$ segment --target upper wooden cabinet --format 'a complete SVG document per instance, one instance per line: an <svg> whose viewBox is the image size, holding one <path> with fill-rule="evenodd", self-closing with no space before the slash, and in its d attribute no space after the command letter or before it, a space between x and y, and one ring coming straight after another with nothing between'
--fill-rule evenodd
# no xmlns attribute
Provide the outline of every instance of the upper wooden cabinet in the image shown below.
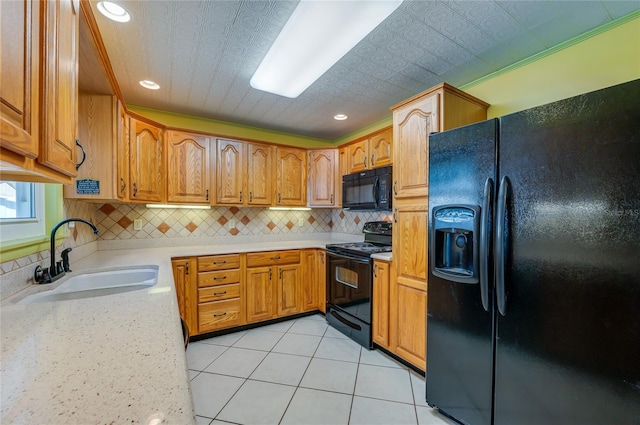
<svg viewBox="0 0 640 425"><path fill-rule="evenodd" d="M65 0L4 2L0 4L1 27L0 101L0 145L2 149L0 160L3 164L3 178L27 181L70 183L76 174L76 127L77 123L79 12L77 1Z"/></svg>
<svg viewBox="0 0 640 425"><path fill-rule="evenodd" d="M165 176L163 136L162 129L138 119L130 118L130 197L131 201L152 202L163 202L165 197Z"/></svg>
<svg viewBox="0 0 640 425"><path fill-rule="evenodd" d="M120 155L119 150L122 146L123 134L120 127L123 123L119 114L123 109L121 105L114 96L106 95L98 95L80 94L78 101L79 108L78 121L78 133L80 138L85 141L83 145L86 156L84 161L78 170L76 183L64 186L64 194L65 198L104 200L124 200L121 194L126 187L126 182L124 189L120 180L122 176L118 174L119 159Z"/></svg>
<svg viewBox="0 0 640 425"><path fill-rule="evenodd" d="M210 204L210 191L213 186L212 181L210 150L211 139L206 136L171 130L166 132L167 146L167 202L206 204Z"/></svg>
<svg viewBox="0 0 640 425"><path fill-rule="evenodd" d="M395 198L424 197L428 195L428 137L431 132L443 131L486 119L486 111L489 105L453 87L443 83L393 107L393 155L395 166L393 172Z"/></svg>
<svg viewBox="0 0 640 425"><path fill-rule="evenodd" d="M374 168L390 165L392 164L392 157L393 153L392 149L393 129L390 127L367 136L361 140L355 142L348 145L348 162L347 173L352 173Z"/></svg>
<svg viewBox="0 0 640 425"><path fill-rule="evenodd" d="M252 143L248 143L246 147L247 155L247 167L245 175L247 176L246 187L249 196L245 198L246 205L259 206L268 206L273 204L274 154L274 146Z"/></svg>
<svg viewBox="0 0 640 425"><path fill-rule="evenodd" d="M276 164L277 168L276 189L276 200L275 204L279 206L306 206L307 180L307 155L306 150L294 148L277 147L276 152Z"/></svg>
<svg viewBox="0 0 640 425"><path fill-rule="evenodd" d="M2 34L0 40L1 55L0 72L2 76L0 80L0 116L1 132L0 147L30 158L34 158L38 155L39 115L39 108L38 80L40 59L39 54L39 42L40 28L39 24L40 8L40 1L2 1L0 5L0 21Z"/></svg>
<svg viewBox="0 0 640 425"><path fill-rule="evenodd" d="M216 179L217 183L216 204L242 204L243 200L244 184L244 171L245 143L239 141L223 139L218 139L216 143Z"/></svg>
<svg viewBox="0 0 640 425"><path fill-rule="evenodd" d="M46 53L43 63L44 74L42 79L43 85L41 92L44 96L42 107L42 116L43 128L39 162L63 174L70 176L76 176L76 155L78 79L79 2L71 0L43 1L45 29L43 43L43 49Z"/></svg>
<svg viewBox="0 0 640 425"><path fill-rule="evenodd" d="M223 139L217 139L217 153L216 167L217 185L216 204L223 204L267 206L272 204L273 196L273 146Z"/></svg>
<svg viewBox="0 0 640 425"><path fill-rule="evenodd" d="M323 149L321 150L312 150L308 151L308 163L309 167L308 182L308 195L309 199L308 204L311 207L337 207L339 200L338 193L341 188L341 176L339 176L337 149Z"/></svg>

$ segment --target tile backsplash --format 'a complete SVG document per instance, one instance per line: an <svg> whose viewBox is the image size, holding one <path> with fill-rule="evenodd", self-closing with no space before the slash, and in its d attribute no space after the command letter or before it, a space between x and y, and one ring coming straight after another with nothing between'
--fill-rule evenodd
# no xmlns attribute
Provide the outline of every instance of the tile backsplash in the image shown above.
<svg viewBox="0 0 640 425"><path fill-rule="evenodd" d="M72 262L101 249L118 249L119 241L124 245L135 241L142 246L162 246L164 240L167 245L197 245L211 238L232 240L236 237L262 238L271 236L280 240L304 238L307 233L311 239L313 233L344 235L361 235L364 223L368 221L391 220L391 212L348 211L340 209L314 209L307 211L285 210L270 210L266 208L233 207L214 207L209 210L166 208L168 209L150 209L138 204L96 204L64 199L64 218L81 218L94 222L101 234L96 238L89 227L80 223L69 230L69 234L56 250L56 256L65 248L74 248L70 255ZM33 271L38 264L47 268L50 263L49 251L45 250L28 256L4 262L0 266L0 299L4 299L32 283ZM134 230L135 220L140 220L141 230Z"/></svg>
<svg viewBox="0 0 640 425"><path fill-rule="evenodd" d="M315 209L308 211L286 210L270 210L265 208L233 207L215 207L209 210L168 208L164 209L148 209L144 205L126 204L101 204L96 209L96 224L100 231L100 240L158 239L243 236L260 235L292 235L306 233L332 233L361 234L365 221L381 220L389 217L390 213L344 211L339 209ZM140 220L140 230L134 230L135 220Z"/></svg>

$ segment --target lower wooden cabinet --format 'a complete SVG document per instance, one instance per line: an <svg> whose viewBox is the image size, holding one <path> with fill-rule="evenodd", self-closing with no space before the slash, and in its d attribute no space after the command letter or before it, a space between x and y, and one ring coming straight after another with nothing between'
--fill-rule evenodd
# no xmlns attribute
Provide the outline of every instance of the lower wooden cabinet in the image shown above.
<svg viewBox="0 0 640 425"><path fill-rule="evenodd" d="M244 323L242 289L242 274L240 270L241 260L241 254L233 254L229 255L217 255L198 258L197 299L198 333L205 333L229 327L238 326Z"/></svg>
<svg viewBox="0 0 640 425"><path fill-rule="evenodd" d="M399 284L392 286L391 297L391 310L395 323L392 328L391 349L399 356L412 364L422 370L426 370L426 314L427 292Z"/></svg>
<svg viewBox="0 0 640 425"><path fill-rule="evenodd" d="M374 260L374 269L372 303L373 301L372 312L372 338L374 342L384 348L390 349L389 338L389 323L390 319L389 310L389 293L390 275L391 263L384 261Z"/></svg>
<svg viewBox="0 0 640 425"><path fill-rule="evenodd" d="M188 325L191 336L297 314L303 312L318 310L324 311L325 290L326 256L324 249L306 249L215 255L171 259L180 314Z"/></svg>
<svg viewBox="0 0 640 425"><path fill-rule="evenodd" d="M248 323L252 323L271 319L276 316L276 296L274 292L275 288L273 280L273 267L258 267L256 268L248 268L246 272L247 300L246 298L247 320Z"/></svg>
<svg viewBox="0 0 640 425"><path fill-rule="evenodd" d="M190 336L198 333L197 302L197 268L196 264L197 260L194 256L189 258L176 258L172 259L172 266L176 291L178 304L180 315L188 327Z"/></svg>

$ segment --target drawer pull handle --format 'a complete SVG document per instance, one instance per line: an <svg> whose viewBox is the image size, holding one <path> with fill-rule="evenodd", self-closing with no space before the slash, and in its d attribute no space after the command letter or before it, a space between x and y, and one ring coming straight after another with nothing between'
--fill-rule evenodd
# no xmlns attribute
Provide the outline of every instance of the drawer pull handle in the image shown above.
<svg viewBox="0 0 640 425"><path fill-rule="evenodd" d="M226 260L222 260L224 261L214 261L213 264L216 265L222 264L226 264Z"/></svg>
<svg viewBox="0 0 640 425"><path fill-rule="evenodd" d="M214 292L214 294L212 295L217 296L224 295L228 292L227 291L224 291L220 292Z"/></svg>
<svg viewBox="0 0 640 425"><path fill-rule="evenodd" d="M226 312L225 312L221 314L214 314L213 317L222 317L226 315L228 313Z"/></svg>
<svg viewBox="0 0 640 425"><path fill-rule="evenodd" d="M281 259L280 255L278 255L274 257L269 258L272 260L277 260Z"/></svg>
<svg viewBox="0 0 640 425"><path fill-rule="evenodd" d="M227 278L227 276L222 276L224 277L214 277L213 280L223 280Z"/></svg>

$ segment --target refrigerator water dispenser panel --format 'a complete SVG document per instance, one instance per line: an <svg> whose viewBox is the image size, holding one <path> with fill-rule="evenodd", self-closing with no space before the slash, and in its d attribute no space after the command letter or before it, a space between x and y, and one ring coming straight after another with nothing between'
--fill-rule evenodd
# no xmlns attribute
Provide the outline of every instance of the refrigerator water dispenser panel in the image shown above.
<svg viewBox="0 0 640 425"><path fill-rule="evenodd" d="M431 252L431 270L434 275L454 282L473 284L479 282L479 261L478 257L479 249L480 207L467 205L445 205L433 209L432 230L433 234Z"/></svg>

